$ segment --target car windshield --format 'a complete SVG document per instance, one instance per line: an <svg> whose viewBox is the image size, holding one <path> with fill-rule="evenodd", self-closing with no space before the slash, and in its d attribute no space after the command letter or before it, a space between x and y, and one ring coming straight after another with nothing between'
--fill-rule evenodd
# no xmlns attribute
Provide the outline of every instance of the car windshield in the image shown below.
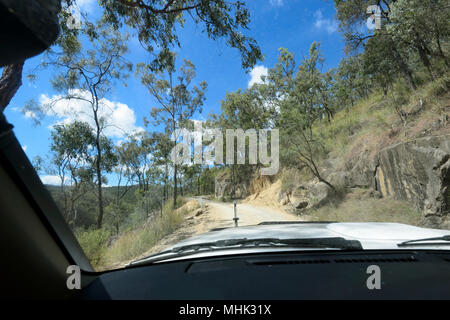
<svg viewBox="0 0 450 320"><path fill-rule="evenodd" d="M33 57L0 68L0 107L54 202L96 271L118 269L162 252L170 256L231 250L340 249L450 249L450 23L450 8L447 0L323 1L310 0L206 1L145 0L141 1L63 0L58 15L59 34L48 49Z"/></svg>

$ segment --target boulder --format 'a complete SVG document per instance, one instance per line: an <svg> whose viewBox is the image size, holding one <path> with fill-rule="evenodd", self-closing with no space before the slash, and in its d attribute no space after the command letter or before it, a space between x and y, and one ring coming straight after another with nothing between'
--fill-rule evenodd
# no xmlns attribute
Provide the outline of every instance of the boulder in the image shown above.
<svg viewBox="0 0 450 320"><path fill-rule="evenodd" d="M289 205L292 212L303 213L310 209L317 208L325 204L329 201L333 191L330 187L325 184L325 183L314 180L304 185L299 185L294 187L292 191L289 191L279 195L280 203L284 205Z"/></svg>
<svg viewBox="0 0 450 320"><path fill-rule="evenodd" d="M321 182L317 182L313 181L314 182L309 183L308 188L310 192L310 207L313 208L319 207L327 203L330 199L334 191L327 185L325 183Z"/></svg>

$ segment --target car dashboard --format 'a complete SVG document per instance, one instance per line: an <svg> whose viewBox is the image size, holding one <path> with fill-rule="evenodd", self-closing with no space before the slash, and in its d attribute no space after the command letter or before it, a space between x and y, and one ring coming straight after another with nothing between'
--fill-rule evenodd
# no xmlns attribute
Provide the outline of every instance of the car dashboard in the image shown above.
<svg viewBox="0 0 450 320"><path fill-rule="evenodd" d="M132 267L100 274L88 286L81 290L77 298L83 300L138 299L187 300L281 300L314 299L450 299L450 253L445 251L399 250L378 251L372 250L359 252L309 252L290 252L263 254L251 254L177 261ZM379 287L375 288L370 286L372 265L379 268Z"/></svg>

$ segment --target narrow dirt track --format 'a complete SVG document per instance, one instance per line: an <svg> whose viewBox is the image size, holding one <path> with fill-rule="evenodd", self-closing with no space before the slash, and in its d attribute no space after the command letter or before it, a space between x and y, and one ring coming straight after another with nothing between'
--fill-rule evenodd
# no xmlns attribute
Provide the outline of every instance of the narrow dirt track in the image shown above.
<svg viewBox="0 0 450 320"><path fill-rule="evenodd" d="M297 216L276 209L242 203L237 203L237 213L239 226L244 226L253 225L268 221L291 221L300 220ZM233 227L234 223L233 219L234 215L234 205L231 203L224 203L213 201L202 200L201 201L207 204L209 208L209 217L214 228L227 227Z"/></svg>
<svg viewBox="0 0 450 320"><path fill-rule="evenodd" d="M160 252L167 248L176 244L184 239L207 232L215 228L219 228L234 227L234 207L233 203L229 203L207 200L200 197L188 198L188 200L197 200L203 209L203 213L198 216L188 216L179 228L173 233L163 238L154 246L140 256L129 261L120 263L117 267L121 267L136 259ZM241 226L255 225L267 221L293 221L300 220L299 217L273 208L242 203L237 204L238 225Z"/></svg>

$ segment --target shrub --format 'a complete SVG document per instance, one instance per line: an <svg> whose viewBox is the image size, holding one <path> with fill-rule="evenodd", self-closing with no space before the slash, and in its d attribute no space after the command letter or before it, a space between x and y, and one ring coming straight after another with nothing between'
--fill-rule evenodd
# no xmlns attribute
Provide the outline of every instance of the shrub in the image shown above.
<svg viewBox="0 0 450 320"><path fill-rule="evenodd" d="M85 230L80 228L75 231L75 235L80 245L90 261L95 270L99 266L104 262L104 258L110 234L106 229L92 229Z"/></svg>

